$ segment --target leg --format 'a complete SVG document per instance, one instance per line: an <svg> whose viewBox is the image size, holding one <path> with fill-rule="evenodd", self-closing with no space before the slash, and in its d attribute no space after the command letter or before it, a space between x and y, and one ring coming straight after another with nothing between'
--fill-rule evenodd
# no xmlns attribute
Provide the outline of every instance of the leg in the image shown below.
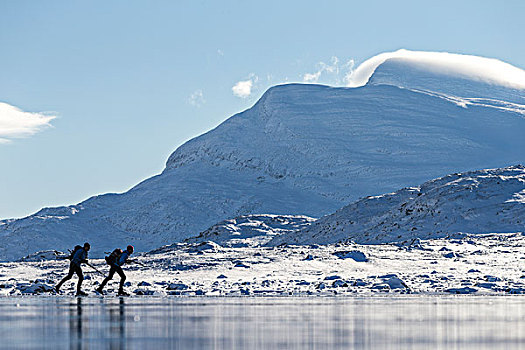
<svg viewBox="0 0 525 350"><path fill-rule="evenodd" d="M110 265L110 270L108 276L103 280L101 284L101 285L96 289L101 291L109 281L110 280L112 279L116 270L114 265Z"/></svg>
<svg viewBox="0 0 525 350"><path fill-rule="evenodd" d="M55 289L58 291L64 283L68 280L72 278L75 270L74 267L76 266L72 261L70 264L68 275L63 278L56 286Z"/></svg>
<svg viewBox="0 0 525 350"><path fill-rule="evenodd" d="M121 277L119 287L119 291L123 291L123 286L126 279L126 276L123 271L121 267L119 265L116 269L116 271L119 275Z"/></svg>
<svg viewBox="0 0 525 350"><path fill-rule="evenodd" d="M75 271L73 271L77 274L79 281L78 279L77 288L77 294L81 292L81 286L84 279L82 270L80 266L79 265L75 265Z"/></svg>

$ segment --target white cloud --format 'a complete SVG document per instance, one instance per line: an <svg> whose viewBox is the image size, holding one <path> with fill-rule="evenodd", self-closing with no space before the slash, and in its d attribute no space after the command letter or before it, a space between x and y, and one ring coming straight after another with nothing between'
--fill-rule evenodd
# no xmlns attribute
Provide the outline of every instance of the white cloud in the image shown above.
<svg viewBox="0 0 525 350"><path fill-rule="evenodd" d="M349 60L347 63L341 64L339 58L335 56L333 56L328 64L322 61L317 64L317 71L313 73L307 73L303 75L303 82L308 83L317 83L322 76L324 77L324 80L331 84L340 85L350 73L353 68L354 64L354 60ZM344 74L343 80L339 75Z"/></svg>
<svg viewBox="0 0 525 350"><path fill-rule="evenodd" d="M220 49L217 49L217 54L220 56L224 56L224 52Z"/></svg>
<svg viewBox="0 0 525 350"><path fill-rule="evenodd" d="M204 98L202 90L199 89L199 90L194 91L190 96L188 102L192 105L196 107L201 107L206 102Z"/></svg>
<svg viewBox="0 0 525 350"><path fill-rule="evenodd" d="M344 66L344 70L346 71L345 75L343 79L347 86L350 80L352 75L354 71L355 61L352 59L350 59Z"/></svg>
<svg viewBox="0 0 525 350"><path fill-rule="evenodd" d="M433 52L411 51L402 49L397 51L383 53L373 57L360 64L358 68L350 74L346 80L347 86L352 87L356 87L365 85L376 69L380 65L389 59L402 59L423 67L429 70L443 74L459 76L470 79L498 85L521 89L525 89L525 71L509 64L496 59L467 55L447 53L448 52Z"/></svg>
<svg viewBox="0 0 525 350"><path fill-rule="evenodd" d="M243 98L250 96L253 84L252 80L248 80L244 81L240 81L235 84L232 88L233 94L236 96Z"/></svg>
<svg viewBox="0 0 525 350"><path fill-rule="evenodd" d="M56 116L50 115L43 113L24 112L18 108L6 103L0 102L0 143L8 143L11 139L18 138L28 137L38 132L44 128L51 126L50 121L56 118Z"/></svg>
<svg viewBox="0 0 525 350"><path fill-rule="evenodd" d="M322 71L318 71L315 73L308 73L304 74L303 79L304 82L309 83L317 83L322 73Z"/></svg>
<svg viewBox="0 0 525 350"><path fill-rule="evenodd" d="M242 98L246 98L250 96L252 92L252 89L254 85L258 80L258 78L255 74L251 74L249 79L247 80L237 82L232 88L232 91L235 96Z"/></svg>

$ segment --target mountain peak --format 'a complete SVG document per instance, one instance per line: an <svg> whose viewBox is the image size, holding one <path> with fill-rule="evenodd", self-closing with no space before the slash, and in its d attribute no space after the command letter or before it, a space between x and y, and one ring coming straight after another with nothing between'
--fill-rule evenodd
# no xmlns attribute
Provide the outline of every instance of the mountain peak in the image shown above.
<svg viewBox="0 0 525 350"><path fill-rule="evenodd" d="M431 91L461 97L484 98L499 98L514 102L521 103L525 102L524 96L525 88L525 71L500 60L470 55L453 54L444 52L429 52L398 50L377 55L362 63L351 75L349 81L349 87L386 84L404 88Z"/></svg>

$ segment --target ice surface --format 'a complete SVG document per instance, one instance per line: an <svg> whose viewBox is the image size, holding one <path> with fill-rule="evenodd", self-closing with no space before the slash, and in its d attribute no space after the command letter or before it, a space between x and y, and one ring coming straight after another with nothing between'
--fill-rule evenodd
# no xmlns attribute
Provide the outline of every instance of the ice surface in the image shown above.
<svg viewBox="0 0 525 350"><path fill-rule="evenodd" d="M521 349L525 340L523 332L525 304L521 298L459 296L455 297L322 298L165 298L151 297L129 298L57 298L28 297L20 298L0 298L0 349L179 349L455 349Z"/></svg>

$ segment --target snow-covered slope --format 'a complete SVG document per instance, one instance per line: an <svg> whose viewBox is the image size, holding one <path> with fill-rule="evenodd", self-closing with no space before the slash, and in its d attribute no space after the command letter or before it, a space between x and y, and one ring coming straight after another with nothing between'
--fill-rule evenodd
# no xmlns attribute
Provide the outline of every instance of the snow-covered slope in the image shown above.
<svg viewBox="0 0 525 350"><path fill-rule="evenodd" d="M519 232L525 230L525 167L520 165L510 167L453 174L427 182L419 187L405 188L396 192L383 195L364 198L341 209L335 213L324 217L302 230L275 237L269 244L274 246L282 243L303 244L326 244L350 240L362 244L372 244L408 241L418 238L423 239L441 238L459 232L478 233L507 232Z"/></svg>
<svg viewBox="0 0 525 350"><path fill-rule="evenodd" d="M480 80L473 80L468 77L459 75L453 75L449 72L431 69L420 63L414 62L401 58L392 58L387 60L374 71L367 84L370 85L379 85L383 84L397 86L409 89L433 92L449 96L462 97L467 101L472 101L480 103L482 100L486 103L502 101L507 102L509 106L516 104L525 104L525 94L522 89L514 87L504 86ZM517 106L523 113L523 106Z"/></svg>
<svg viewBox="0 0 525 350"><path fill-rule="evenodd" d="M246 215L231 219L225 220L211 227L197 236L184 240L188 243L199 243L208 241L212 241L223 246L232 247L259 246L263 245L276 236L299 230L311 224L315 219L310 217L298 215L294 216L290 215L274 215L263 214L259 215Z"/></svg>
<svg viewBox="0 0 525 350"><path fill-rule="evenodd" d="M163 172L139 184L126 193L97 196L74 206L44 209L25 219L0 221L0 259L16 259L36 251L53 249L64 250L86 240L92 242L92 255L96 256L114 247L133 243L138 250L147 250L194 236L222 220L253 213L322 216L366 195L380 194L416 184L453 172L525 163L525 107L515 102L513 93L486 102L487 91L457 97L445 96L439 91L413 91L411 86L400 88L399 78L390 83L373 78L369 84L356 88L334 88L325 86L292 84L270 88L253 107L228 119L215 129L184 144L170 156ZM437 85L449 85L450 75L442 75ZM398 73L403 76L409 68L405 65ZM475 89L477 81L464 81Z"/></svg>

